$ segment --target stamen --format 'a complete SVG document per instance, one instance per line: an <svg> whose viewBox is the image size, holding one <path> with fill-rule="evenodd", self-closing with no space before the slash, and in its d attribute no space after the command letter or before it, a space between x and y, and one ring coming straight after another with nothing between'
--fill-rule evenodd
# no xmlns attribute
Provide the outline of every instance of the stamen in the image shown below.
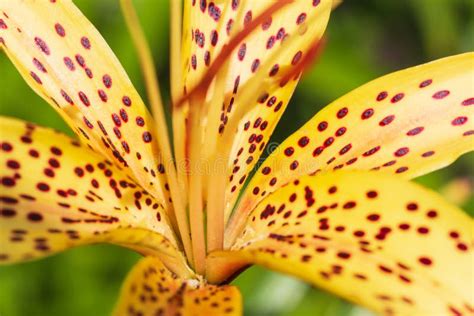
<svg viewBox="0 0 474 316"><path fill-rule="evenodd" d="M206 263L206 253L204 231L204 218L202 186L202 178L203 166L200 154L202 145L200 122L200 117L201 107L192 106L195 102L202 102L202 98L197 100L192 99L191 110L189 117L189 140L188 144L189 148L189 157L190 165L188 177L189 185L189 213L192 241L192 246L194 261L194 267L196 272L201 275L205 275Z"/></svg>
<svg viewBox="0 0 474 316"><path fill-rule="evenodd" d="M170 13L171 17L170 24L170 65L170 74L171 96L173 105L176 101L176 99L180 92L179 90L181 86L182 79L181 68L181 35L182 33L181 26L182 28L181 21L182 12L181 1L170 1Z"/></svg>
<svg viewBox="0 0 474 316"><path fill-rule="evenodd" d="M166 166L166 172L170 188L170 191L173 202L174 209L168 210L169 216L172 222L177 223L183 244L188 260L192 260L191 244L187 219L185 208L182 197L183 195L178 184L175 166L173 162L162 101L159 90L159 86L151 53L137 15L131 0L120 0L121 8L125 18L127 26L131 34L133 42L139 58L147 90L149 100L154 117L157 121L157 133L159 146Z"/></svg>

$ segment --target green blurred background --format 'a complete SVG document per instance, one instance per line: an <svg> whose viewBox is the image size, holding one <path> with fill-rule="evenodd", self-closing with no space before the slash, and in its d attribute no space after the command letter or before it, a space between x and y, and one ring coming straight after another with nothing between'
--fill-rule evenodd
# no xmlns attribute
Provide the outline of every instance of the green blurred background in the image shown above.
<svg viewBox="0 0 474 316"><path fill-rule="evenodd" d="M276 132L273 141L280 141L332 100L370 80L395 70L425 62L441 57L474 50L474 0L347 0L333 13L328 30L328 44L319 62L306 74ZM140 258L137 254L112 246L98 245L76 249L39 261L0 268L0 316L47 315L109 315L122 281L131 267ZM370 313L292 278L252 267L234 281L242 290L245 302L245 310L247 315L291 315L362 316ZM71 133L55 112L28 88L5 56L0 55L0 114L17 117ZM116 0L75 0L77 4L101 32L121 61L141 95L145 95L138 64ZM162 85L164 98L168 98L168 0L136 0L135 2L152 47ZM438 191L451 180L465 177L474 175L473 154L463 157L450 167L416 180ZM472 196L460 205L472 215L474 211Z"/></svg>

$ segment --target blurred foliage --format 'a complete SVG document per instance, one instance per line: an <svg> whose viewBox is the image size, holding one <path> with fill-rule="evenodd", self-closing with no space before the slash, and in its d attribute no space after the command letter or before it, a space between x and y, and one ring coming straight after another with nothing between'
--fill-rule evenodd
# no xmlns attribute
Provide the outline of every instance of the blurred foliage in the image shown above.
<svg viewBox="0 0 474 316"><path fill-rule="evenodd" d="M474 2L469 0L347 0L332 15L327 35L328 42L322 57L303 79L273 138L278 143L329 102L364 83L386 73L441 57L474 50ZM122 281L139 256L129 251L112 246L96 245L72 250L45 260L0 268L0 316L41 315L108 315L113 306ZM241 288L245 301L245 310L248 315L342 315L362 316L370 313L294 279L254 267L245 272L233 282ZM69 130L57 114L30 90L3 54L0 58L0 114L17 117L47 126L51 126L70 134ZM145 95L138 64L116 0L75 0L77 4L102 33L126 69L141 95ZM152 48L162 86L163 96L168 100L168 1L136 0L137 8ZM450 180L474 175L473 154L462 157L451 167L418 179L423 185L439 190ZM472 197L461 206L474 215L474 201Z"/></svg>

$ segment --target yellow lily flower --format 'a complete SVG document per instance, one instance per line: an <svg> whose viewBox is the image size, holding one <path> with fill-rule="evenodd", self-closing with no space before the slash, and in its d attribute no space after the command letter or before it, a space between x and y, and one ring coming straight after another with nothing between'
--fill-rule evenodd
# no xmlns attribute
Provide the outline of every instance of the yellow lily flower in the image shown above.
<svg viewBox="0 0 474 316"><path fill-rule="evenodd" d="M334 101L289 137L259 166L258 161L297 84L302 72L317 52L332 7L340 2L331 0L229 1L184 0L182 28L180 1L172 1L171 77L173 148L168 133L151 56L130 0L120 2L142 63L153 117L149 112L115 56L97 30L70 0L0 0L0 45L32 89L55 108L81 140L74 139L49 129L4 116L0 118L1 183L0 202L0 263L8 264L41 258L75 246L98 243L114 243L145 255L127 277L114 313L118 315L241 315L242 309L240 291L228 283L241 270L255 264L295 276L384 315L472 315L474 311L473 292L474 230L473 219L438 195L408 180L446 166L463 154L474 149L473 52L449 57L381 77Z"/></svg>

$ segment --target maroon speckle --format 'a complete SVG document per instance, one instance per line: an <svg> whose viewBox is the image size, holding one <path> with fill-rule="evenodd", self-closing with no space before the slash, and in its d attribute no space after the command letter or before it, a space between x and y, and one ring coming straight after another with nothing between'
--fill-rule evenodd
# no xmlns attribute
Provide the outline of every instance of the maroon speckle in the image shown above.
<svg viewBox="0 0 474 316"><path fill-rule="evenodd" d="M74 71L75 70L75 66L71 58L67 57L63 57L65 58L63 59L66 66L70 71Z"/></svg>
<svg viewBox="0 0 474 316"><path fill-rule="evenodd" d="M84 92L80 91L78 94L80 99L85 106L90 106L90 102L87 96Z"/></svg>
<svg viewBox="0 0 474 316"><path fill-rule="evenodd" d="M450 123L454 126L459 126L465 124L468 120L469 119L465 116L461 116L456 118Z"/></svg>
<svg viewBox="0 0 474 316"><path fill-rule="evenodd" d="M65 30L61 24L57 23L55 25L55 29L58 35L62 37L64 37L66 35Z"/></svg>
<svg viewBox="0 0 474 316"><path fill-rule="evenodd" d="M381 101L385 99L387 99L385 98L389 95L388 94L386 91L382 91L384 92L381 92L377 95L376 100L380 102Z"/></svg>
<svg viewBox="0 0 474 316"><path fill-rule="evenodd" d="M142 138L145 143L150 143L152 140L152 135L148 132L147 131L142 134Z"/></svg>
<svg viewBox="0 0 474 316"><path fill-rule="evenodd" d="M243 43L240 47L238 51L238 58L241 62L245 58L246 52L247 47L245 43Z"/></svg>
<svg viewBox="0 0 474 316"><path fill-rule="evenodd" d="M37 222L41 221L43 218L43 216L39 213L35 212L31 212L27 214L27 217L30 221Z"/></svg>
<svg viewBox="0 0 474 316"><path fill-rule="evenodd" d="M50 55L50 51L48 46L47 45L41 38L37 37L34 38L36 39L34 39L37 46L44 54L49 55Z"/></svg>
<svg viewBox="0 0 474 316"><path fill-rule="evenodd" d="M446 90L442 90L437 92L431 96L435 99L442 99L449 95L450 93L450 91Z"/></svg>
<svg viewBox="0 0 474 316"><path fill-rule="evenodd" d="M307 16L306 13L302 13L297 17L296 24L299 25L305 21Z"/></svg>
<svg viewBox="0 0 474 316"><path fill-rule="evenodd" d="M289 157L293 155L294 151L294 148L293 147L289 147L284 150L284 154Z"/></svg>
<svg viewBox="0 0 474 316"><path fill-rule="evenodd" d="M44 73L47 73L47 71L43 64L37 59L35 58L33 58L33 63L36 67L39 70Z"/></svg>
<svg viewBox="0 0 474 316"><path fill-rule="evenodd" d="M131 102L132 103L130 98L127 96L123 96L122 101L122 103L126 106L131 106Z"/></svg>
<svg viewBox="0 0 474 316"><path fill-rule="evenodd" d="M71 105L73 105L74 104L72 100L68 94L63 90L60 91L62 96L66 101L67 102Z"/></svg>
<svg viewBox="0 0 474 316"><path fill-rule="evenodd" d="M337 118L341 119L346 116L348 112L348 108L346 107L345 107L341 109L337 112Z"/></svg>
<svg viewBox="0 0 474 316"><path fill-rule="evenodd" d="M473 105L474 103L474 98L469 98L465 100L461 103L464 107L465 106Z"/></svg>
<svg viewBox="0 0 474 316"><path fill-rule="evenodd" d="M394 152L394 154L396 157L400 157L404 156L409 152L409 148L407 147L404 147L400 148Z"/></svg>
<svg viewBox="0 0 474 316"><path fill-rule="evenodd" d="M137 116L136 119L136 124L141 127L145 125L145 121L144 120L141 116Z"/></svg>
<svg viewBox="0 0 474 316"><path fill-rule="evenodd" d="M270 49L274 46L276 39L274 35L272 35L272 37L271 35L267 41L266 48L269 49Z"/></svg>
<svg viewBox="0 0 474 316"><path fill-rule="evenodd" d="M269 77L270 75L271 77L276 75L278 73L279 69L279 65L277 64L273 65L273 66L269 73Z"/></svg>
<svg viewBox="0 0 474 316"><path fill-rule="evenodd" d="M424 127L417 127L412 129L405 134L408 136L414 136L420 134L424 129Z"/></svg>
<svg viewBox="0 0 474 316"><path fill-rule="evenodd" d="M84 36L84 37L81 38L81 42L82 46L86 49L90 49L91 48L91 44L89 39L88 38Z"/></svg>
<svg viewBox="0 0 474 316"><path fill-rule="evenodd" d="M30 74L33 79L39 84L42 84L42 82L40 78L39 78L37 74L32 71L30 71Z"/></svg>
<svg viewBox="0 0 474 316"><path fill-rule="evenodd" d="M380 127L381 126L385 126L391 123L395 118L395 116L394 115L390 115L386 117L379 122Z"/></svg>
<svg viewBox="0 0 474 316"><path fill-rule="evenodd" d="M80 55L78 53L75 57L76 60L81 67L85 67L85 61L83 57Z"/></svg>
<svg viewBox="0 0 474 316"><path fill-rule="evenodd" d="M367 109L362 113L361 118L364 120L369 118L374 114L374 110L372 108L368 108L370 109Z"/></svg>
<svg viewBox="0 0 474 316"><path fill-rule="evenodd" d="M404 93L400 93L396 94L393 98L392 96L391 102L393 103L396 103L403 99L404 97Z"/></svg>
<svg viewBox="0 0 474 316"><path fill-rule="evenodd" d="M429 86L433 81L431 80L433 79L429 79L427 80L426 80L420 83L419 87L422 88Z"/></svg>
<svg viewBox="0 0 474 316"><path fill-rule="evenodd" d="M328 123L325 121L321 122L318 125L318 130L321 132L325 130L326 130L327 126L328 128Z"/></svg>
<svg viewBox="0 0 474 316"><path fill-rule="evenodd" d="M108 98L107 95L104 90L100 89L98 90L98 94L100 98L103 102L107 102Z"/></svg>
<svg viewBox="0 0 474 316"><path fill-rule="evenodd" d="M112 84L112 79L108 74L104 74L106 75L103 75L102 79L103 83L106 88L111 88Z"/></svg>

